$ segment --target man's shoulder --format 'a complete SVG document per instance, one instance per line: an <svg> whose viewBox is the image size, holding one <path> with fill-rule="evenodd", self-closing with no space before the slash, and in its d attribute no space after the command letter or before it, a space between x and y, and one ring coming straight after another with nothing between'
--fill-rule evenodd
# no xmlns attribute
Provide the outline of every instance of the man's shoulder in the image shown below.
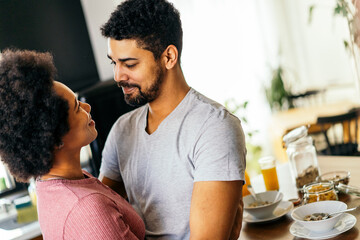
<svg viewBox="0 0 360 240"><path fill-rule="evenodd" d="M195 90L192 90L192 97L190 101L192 106L191 111L195 116L203 118L207 120L220 121L227 120L225 119L234 120L238 121L238 118L227 110L223 105L212 99L200 93Z"/></svg>

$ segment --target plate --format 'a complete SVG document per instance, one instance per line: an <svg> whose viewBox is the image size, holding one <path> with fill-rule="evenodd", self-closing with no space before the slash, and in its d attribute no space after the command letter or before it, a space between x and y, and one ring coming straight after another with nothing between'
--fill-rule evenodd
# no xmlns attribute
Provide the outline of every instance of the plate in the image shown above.
<svg viewBox="0 0 360 240"><path fill-rule="evenodd" d="M243 221L250 223L258 223L270 221L277 219L283 216L292 210L294 206L293 207L293 203L289 201L281 201L277 207L275 209L272 215L266 218L260 219L258 219L251 215L245 211L244 210Z"/></svg>
<svg viewBox="0 0 360 240"><path fill-rule="evenodd" d="M344 216L338 221L333 229L327 232L321 233L313 232L307 229L300 224L301 223L295 222L293 223L290 228L290 233L295 236L298 237L312 239L325 239L333 237L338 235L349 230L350 229L356 224L356 217L350 214L344 212Z"/></svg>

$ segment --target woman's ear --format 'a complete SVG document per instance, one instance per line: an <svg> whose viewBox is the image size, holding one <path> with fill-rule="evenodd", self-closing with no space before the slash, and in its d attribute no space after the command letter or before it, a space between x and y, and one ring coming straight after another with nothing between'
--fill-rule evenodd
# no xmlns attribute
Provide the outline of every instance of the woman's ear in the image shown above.
<svg viewBox="0 0 360 240"><path fill-rule="evenodd" d="M63 148L64 146L64 142L62 142L57 146L54 148L57 150L59 150Z"/></svg>
<svg viewBox="0 0 360 240"><path fill-rule="evenodd" d="M168 70L169 69L173 68L176 64L178 60L178 52L177 48L173 45L169 45L163 53L163 58L165 62L165 66Z"/></svg>

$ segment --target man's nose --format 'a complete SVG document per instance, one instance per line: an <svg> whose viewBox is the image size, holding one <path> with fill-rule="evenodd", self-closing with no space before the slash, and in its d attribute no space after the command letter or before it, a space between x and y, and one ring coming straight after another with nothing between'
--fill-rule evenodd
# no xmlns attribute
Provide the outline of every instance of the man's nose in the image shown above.
<svg viewBox="0 0 360 240"><path fill-rule="evenodd" d="M116 65L114 68L114 80L117 82L124 81L128 80L128 76L125 71L121 68L121 66Z"/></svg>

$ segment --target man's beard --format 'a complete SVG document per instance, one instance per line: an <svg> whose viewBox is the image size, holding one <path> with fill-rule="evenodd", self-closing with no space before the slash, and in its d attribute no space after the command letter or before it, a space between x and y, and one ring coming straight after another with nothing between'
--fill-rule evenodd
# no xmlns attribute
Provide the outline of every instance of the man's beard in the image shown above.
<svg viewBox="0 0 360 240"><path fill-rule="evenodd" d="M118 86L121 87L133 87L137 88L139 92L136 96L132 97L131 94L125 94L124 98L127 104L128 104L135 107L141 106L154 100L159 96L159 91L161 83L162 85L163 79L163 75L162 68L158 67L155 73L155 80L149 88L143 91L142 91L140 86L136 84L130 84L126 81L122 81L118 82Z"/></svg>

